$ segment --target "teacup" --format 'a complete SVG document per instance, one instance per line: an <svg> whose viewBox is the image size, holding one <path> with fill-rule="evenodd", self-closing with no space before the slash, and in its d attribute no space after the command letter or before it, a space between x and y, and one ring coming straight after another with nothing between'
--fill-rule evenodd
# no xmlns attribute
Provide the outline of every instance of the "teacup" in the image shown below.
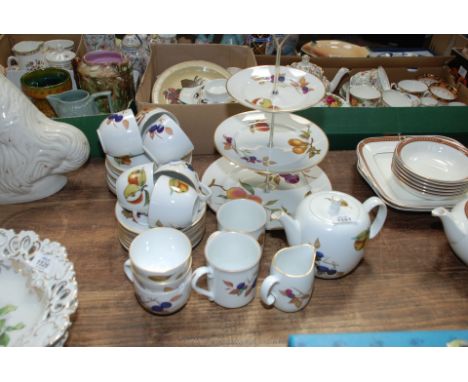
<svg viewBox="0 0 468 382"><path fill-rule="evenodd" d="M227 81L226 79L217 79L213 80L207 81L204 85L205 96L208 103L226 103L231 101L231 98L227 91L226 85Z"/></svg>
<svg viewBox="0 0 468 382"><path fill-rule="evenodd" d="M306 306L310 299L312 292L315 275L315 262L316 252L314 247L308 244L304 244L283 249L277 252L273 258L270 269L270 275L264 279L260 292L262 301L267 305L274 305L276 308L285 312L295 312L301 310Z"/></svg>
<svg viewBox="0 0 468 382"><path fill-rule="evenodd" d="M151 291L160 292L168 292L176 289L184 282L189 278L190 280L192 275L191 266L191 258L187 269L183 272L182 272L173 279L166 280L165 277L156 278L158 277L153 277L150 279L140 275L132 266L130 259L127 259L124 264L124 272L129 280L129 281L133 283L138 283L142 287Z"/></svg>
<svg viewBox="0 0 468 382"><path fill-rule="evenodd" d="M382 101L385 106L392 107L409 107L413 106L412 100L409 98L407 94L396 90L387 90L382 93Z"/></svg>
<svg viewBox="0 0 468 382"><path fill-rule="evenodd" d="M150 199L150 203L148 213L148 223L151 227L158 226L164 226L178 228L184 228L192 225L194 219L200 207L202 200L198 192L186 182L177 178L165 175L161 175L157 179Z"/></svg>
<svg viewBox="0 0 468 382"><path fill-rule="evenodd" d="M54 51L60 51L65 50L74 51L74 42L75 41L71 40L55 39L57 40L49 40L44 43L45 50L49 52Z"/></svg>
<svg viewBox="0 0 468 382"><path fill-rule="evenodd" d="M111 114L101 122L100 127L96 130L103 150L106 154L114 157L133 156L143 154L142 141L138 125L132 110L131 109L127 109L120 112Z"/></svg>
<svg viewBox="0 0 468 382"><path fill-rule="evenodd" d="M151 195L154 188L154 175L155 167L154 163L148 163L143 165L133 167L125 171L117 178L116 187L117 197L120 205L125 209L134 212L140 212L146 214L148 214Z"/></svg>
<svg viewBox="0 0 468 382"><path fill-rule="evenodd" d="M16 64L21 69L30 71L32 70L39 69L44 67L44 58L42 50L43 45L43 41L21 41L14 45L12 49L14 56L9 56L7 60L7 66L11 67Z"/></svg>
<svg viewBox="0 0 468 382"><path fill-rule="evenodd" d="M148 110L143 110L139 112L136 116L137 121L139 126L142 137L146 132L162 115L166 115L174 120L178 125L180 124L178 120L175 115L165 109L159 108Z"/></svg>
<svg viewBox="0 0 468 382"><path fill-rule="evenodd" d="M428 87L424 82L416 80L403 80L398 82L398 87L401 91L418 96L422 96L428 91Z"/></svg>
<svg viewBox="0 0 468 382"><path fill-rule="evenodd" d="M208 239L205 249L205 258L208 265L196 269L192 278L192 286L195 291L221 306L228 308L238 308L246 305L254 299L256 292L256 284L259 268L259 264L261 256L261 248L257 241L250 236L242 233L234 232L218 232L212 234ZM201 288L197 285L200 278L207 275L208 289Z"/></svg>
<svg viewBox="0 0 468 382"><path fill-rule="evenodd" d="M357 85L355 86L351 86L349 90L350 96L350 103L352 106L363 107L376 107L380 102L381 97L381 93L376 87L368 85Z"/></svg>
<svg viewBox="0 0 468 382"><path fill-rule="evenodd" d="M439 101L433 97L429 96L424 96L420 98L421 106L432 107L437 106L439 105Z"/></svg>
<svg viewBox="0 0 468 382"><path fill-rule="evenodd" d="M47 117L55 117L56 115L54 110L48 101L47 96L64 92L72 89L72 83L70 74L67 70L56 68L46 68L32 71L23 75L20 80L22 89L25 94L30 97L32 101L40 111L42 111Z"/></svg>
<svg viewBox="0 0 468 382"><path fill-rule="evenodd" d="M187 277L175 290L159 292L143 288L139 283L134 282L133 285L138 302L148 311L157 315L166 315L174 313L180 310L187 302L191 293L191 277Z"/></svg>
<svg viewBox="0 0 468 382"><path fill-rule="evenodd" d="M167 282L175 280L189 268L191 263L191 243L187 236L183 233L175 229L166 227L159 227L147 230L135 237L130 246L129 251L129 258L132 266L139 276L150 281Z"/></svg>
<svg viewBox="0 0 468 382"><path fill-rule="evenodd" d="M172 161L177 161L191 153L195 147L176 121L169 116L165 114L157 119L150 127L146 129L143 135L143 148L147 155L153 159L158 165L162 165Z"/></svg>
<svg viewBox="0 0 468 382"><path fill-rule="evenodd" d="M231 231L244 233L252 237L259 242L260 245L263 246L265 234L265 228L267 221L267 215L263 206L257 202L245 199L238 199L229 201L221 206L218 210L216 216L217 216L218 228L219 231Z"/></svg>
<svg viewBox="0 0 468 382"><path fill-rule="evenodd" d="M205 201L208 200L212 193L211 189L200 181L197 173L191 164L185 161L181 160L181 161L170 162L159 167L156 171L154 177L156 181L161 175L166 175L186 182L196 190L199 194L201 199Z"/></svg>

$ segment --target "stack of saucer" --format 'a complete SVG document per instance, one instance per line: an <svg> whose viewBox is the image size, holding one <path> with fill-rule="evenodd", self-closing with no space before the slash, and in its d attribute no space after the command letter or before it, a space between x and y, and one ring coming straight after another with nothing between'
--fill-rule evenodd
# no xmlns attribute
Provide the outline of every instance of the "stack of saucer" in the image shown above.
<svg viewBox="0 0 468 382"><path fill-rule="evenodd" d="M114 157L106 154L105 164L106 172L106 179L107 185L110 191L115 195L116 193L116 182L118 177L125 171L135 166L142 165L147 163L151 163L152 161L145 153L140 155L134 156Z"/></svg>
<svg viewBox="0 0 468 382"><path fill-rule="evenodd" d="M408 138L400 142L396 147L392 160L392 172L401 184L410 192L416 195L431 199L444 198L456 198L468 192L468 149L457 141L441 136L422 136Z"/></svg>
<svg viewBox="0 0 468 382"><path fill-rule="evenodd" d="M115 213L118 223L118 232L119 240L123 247L128 250L133 239L139 234L152 228L141 219L137 220L133 217L133 213L121 207L121 206L117 201L115 208ZM200 207L194 219L194 224L179 230L184 233L185 233L191 242L193 248L194 247L199 244L202 239L205 232L206 222L206 203L200 203Z"/></svg>

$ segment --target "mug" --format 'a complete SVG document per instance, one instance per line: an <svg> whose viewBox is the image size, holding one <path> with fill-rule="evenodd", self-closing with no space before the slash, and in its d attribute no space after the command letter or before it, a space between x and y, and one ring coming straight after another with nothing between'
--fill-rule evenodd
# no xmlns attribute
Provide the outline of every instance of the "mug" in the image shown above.
<svg viewBox="0 0 468 382"><path fill-rule="evenodd" d="M143 288L139 283L133 281L134 290L138 301L143 307L143 308L151 313L158 315L168 315L176 312L183 308L190 296L191 292L191 278L187 277L175 290L159 292Z"/></svg>
<svg viewBox="0 0 468 382"><path fill-rule="evenodd" d="M144 109L139 112L136 116L137 121L140 128L140 132L143 137L146 132L162 115L166 114L171 118L179 125L181 125L175 115L168 111L164 109L160 108L155 108L150 110Z"/></svg>
<svg viewBox="0 0 468 382"><path fill-rule="evenodd" d="M165 282L175 280L189 268L191 264L191 244L189 239L184 233L172 228L164 227L160 227L147 230L135 237L129 248L129 258L132 266L138 275L149 281Z"/></svg>
<svg viewBox="0 0 468 382"><path fill-rule="evenodd" d="M20 80L22 89L25 94L30 97L35 106L48 117L55 117L56 115L54 110L51 106L47 99L47 96L67 91L72 89L72 83L70 74L67 70L55 68L48 68L31 71L23 75Z"/></svg>
<svg viewBox="0 0 468 382"><path fill-rule="evenodd" d="M148 214L151 195L154 188L154 173L155 167L154 163L147 163L147 164L136 166L124 171L117 179L116 184L116 192L118 201L122 208L134 212L138 212Z"/></svg>
<svg viewBox="0 0 468 382"><path fill-rule="evenodd" d="M157 119L143 134L143 148L146 154L155 161L158 165L162 165L172 161L176 161L179 160L193 151L194 147L191 141L176 121L169 116L165 114Z"/></svg>
<svg viewBox="0 0 468 382"><path fill-rule="evenodd" d="M259 264L261 256L261 248L257 241L250 236L242 233L234 232L223 232L217 231L208 238L205 250L205 258L207 262L207 266L200 267L194 272L192 280L192 286L195 291L200 294L219 305L226 308L238 308L246 305L254 299L256 290L256 283L259 270ZM207 274L208 284L208 289L201 288L197 285L200 278Z"/></svg>
<svg viewBox="0 0 468 382"><path fill-rule="evenodd" d="M202 200L196 190L186 182L177 178L165 175L161 175L157 179L152 192L150 199L148 214L148 223L151 227L158 226L167 226L177 228L185 228L192 225L195 217L200 208L200 204Z"/></svg>
<svg viewBox="0 0 468 382"><path fill-rule="evenodd" d="M99 128L96 130L103 150L106 154L114 157L133 156L143 154L142 141L137 122L132 110L130 108L116 113L110 114L107 118L102 121Z"/></svg>
<svg viewBox="0 0 468 382"><path fill-rule="evenodd" d="M315 276L315 262L316 252L315 247L309 244L305 244L282 249L277 252L273 258L270 270L270 275L263 280L260 293L262 301L267 305L274 305L276 308L285 312L295 312L304 308L310 300Z"/></svg>
<svg viewBox="0 0 468 382"><path fill-rule="evenodd" d="M41 41L21 41L13 46L12 51L14 55L8 57L7 62L7 66L10 67L16 63L20 69L29 71L42 68L44 67L44 57L42 52L43 42Z"/></svg>
<svg viewBox="0 0 468 382"><path fill-rule="evenodd" d="M127 259L124 264L124 272L130 282L134 283L138 283L142 288L152 291L159 292L167 292L172 291L178 288L182 283L188 279L191 279L192 274L191 269L191 259L188 267L185 272L182 272L173 279L168 280L162 276L160 279L149 279L143 276L140 276L139 274L132 266L130 259Z"/></svg>
<svg viewBox="0 0 468 382"><path fill-rule="evenodd" d="M379 90L375 87L370 85L357 85L355 86L350 86L349 92L350 98L350 103L352 106L363 107L376 107L380 102L381 94Z"/></svg>
<svg viewBox="0 0 468 382"><path fill-rule="evenodd" d="M237 199L229 201L221 206L218 210L216 215L218 224L218 231L233 231L247 234L257 240L263 248L265 233L265 228L267 221L267 214L263 206L257 202L245 199Z"/></svg>

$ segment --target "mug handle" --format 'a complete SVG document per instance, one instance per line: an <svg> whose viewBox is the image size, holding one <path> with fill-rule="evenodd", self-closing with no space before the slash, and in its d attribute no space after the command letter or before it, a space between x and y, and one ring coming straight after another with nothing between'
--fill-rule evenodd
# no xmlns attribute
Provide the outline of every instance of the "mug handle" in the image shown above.
<svg viewBox="0 0 468 382"><path fill-rule="evenodd" d="M126 275L129 280L129 281L133 283L134 281L133 273L131 267L130 259L127 259L124 263L124 267L123 267L125 275Z"/></svg>
<svg viewBox="0 0 468 382"><path fill-rule="evenodd" d="M387 206L382 200L377 197L371 197L366 200L363 204L365 210L369 213L373 208L378 207L377 215L376 216L370 227L369 235L369 239L373 239L381 230L386 219L387 213Z"/></svg>
<svg viewBox="0 0 468 382"><path fill-rule="evenodd" d="M201 295L202 295L206 297L211 301L215 300L214 299L214 294L213 292L203 288L200 288L197 284L200 278L205 275L208 277L213 274L212 268L207 266L202 266L204 267L197 268L194 272L192 278L191 285L194 290Z"/></svg>
<svg viewBox="0 0 468 382"><path fill-rule="evenodd" d="M108 105L110 112L110 113L114 113L112 105L111 91L101 91L103 92L98 92L91 94L91 96L93 100L93 102L96 102L96 99L100 97L106 96L107 97Z"/></svg>
<svg viewBox="0 0 468 382"><path fill-rule="evenodd" d="M261 298L261 299L266 305L270 306L274 304L276 300L276 297L271 292L271 290L275 284L276 284L280 281L278 277L275 275L269 275L269 276L265 278L262 284L260 292Z"/></svg>
<svg viewBox="0 0 468 382"><path fill-rule="evenodd" d="M16 57L14 56L9 56L7 59L7 67L16 66L14 65L19 66L19 63ZM16 64L11 64L14 62Z"/></svg>

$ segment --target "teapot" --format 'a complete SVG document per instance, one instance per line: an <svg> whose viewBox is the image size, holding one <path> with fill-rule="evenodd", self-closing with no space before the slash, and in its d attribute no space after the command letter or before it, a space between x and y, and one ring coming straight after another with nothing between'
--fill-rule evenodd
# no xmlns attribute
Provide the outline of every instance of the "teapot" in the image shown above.
<svg viewBox="0 0 468 382"><path fill-rule="evenodd" d="M303 55L301 62L292 63L291 66L297 69L304 71L313 75L320 79L324 84L327 93L333 93L337 87L344 75L348 73L350 69L344 68L340 68L331 82L325 77L323 69L317 65L310 62L310 57L307 55Z"/></svg>
<svg viewBox="0 0 468 382"><path fill-rule="evenodd" d="M54 110L59 117L72 117L94 115L98 114L99 110L95 100L100 97L107 97L107 100L111 113L113 112L111 95L111 91L104 91L91 94L84 90L70 90L57 94L53 94L46 96L47 100L51 105Z"/></svg>
<svg viewBox="0 0 468 382"><path fill-rule="evenodd" d="M449 243L454 252L458 255L463 262L468 266L468 199L464 199L455 205L451 212L442 207L439 207L432 210L432 215L438 217L442 220L443 227Z"/></svg>
<svg viewBox="0 0 468 382"><path fill-rule="evenodd" d="M316 260L316 277L331 279L346 275L354 269L362 258L367 241L374 238L381 231L387 215L387 208L384 202L376 197L369 198L362 204L352 196L336 191L324 191L307 196L298 206L294 218L283 211L277 211L271 215L273 220L279 220L284 227L289 245L297 245L303 243L313 244L317 251ZM372 223L369 216L369 212L378 206L376 217Z"/></svg>

